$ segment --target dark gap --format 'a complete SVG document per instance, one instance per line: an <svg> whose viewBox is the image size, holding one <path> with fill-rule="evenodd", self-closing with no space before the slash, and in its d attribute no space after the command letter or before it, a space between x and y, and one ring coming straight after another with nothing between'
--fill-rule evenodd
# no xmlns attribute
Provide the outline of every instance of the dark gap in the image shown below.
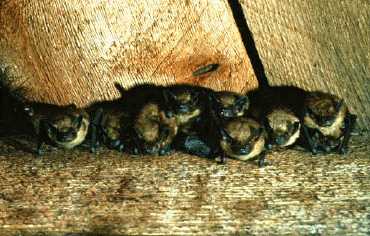
<svg viewBox="0 0 370 236"><path fill-rule="evenodd" d="M5 86L2 86L6 78L5 72L2 71L0 67L0 134L2 133L2 129L1 129L3 126L7 107L7 102L6 91L4 87Z"/></svg>
<svg viewBox="0 0 370 236"><path fill-rule="evenodd" d="M257 49L255 43L252 33L249 28L245 17L243 11L242 7L238 0L228 0L230 6L237 26L238 28L248 55L257 78L260 88L265 88L269 87L268 80L266 76L264 67L260 57Z"/></svg>
<svg viewBox="0 0 370 236"><path fill-rule="evenodd" d="M15 99L17 92L15 89L13 95L13 90L10 89L11 83L6 71L0 69L0 137L7 137L11 135L23 133L25 127L24 124L24 117L19 116L16 111L21 108L21 103Z"/></svg>

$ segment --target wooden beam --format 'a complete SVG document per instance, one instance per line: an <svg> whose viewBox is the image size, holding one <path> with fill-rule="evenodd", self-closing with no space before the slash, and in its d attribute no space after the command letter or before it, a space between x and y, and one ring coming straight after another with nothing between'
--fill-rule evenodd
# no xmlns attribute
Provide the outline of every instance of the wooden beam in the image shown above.
<svg viewBox="0 0 370 236"><path fill-rule="evenodd" d="M189 83L205 86L220 90L246 91L258 87L257 82L228 4L226 0L187 1L141 0L137 1L113 0L88 2L58 0L54 1L43 0L30 2L25 0L9 0L0 2L0 67L7 67L10 77L15 77L17 81L23 81L29 90L29 99L59 104L75 103L81 107L93 101L112 99L119 95L113 84L118 81L126 88L140 83L149 82L158 84ZM211 63L220 63L219 69L213 73L196 78L192 76L192 71Z"/></svg>
<svg viewBox="0 0 370 236"><path fill-rule="evenodd" d="M209 235L223 234L258 235L279 235L283 234L304 235L311 234L336 235L365 235L369 233L370 191L370 139L355 137L351 143L351 152L345 157L334 154L314 157L309 153L298 150L284 150L269 152L267 156L268 165L260 170L255 163L230 160L224 166L210 160L178 153L165 157L151 156L137 157L124 155L114 151L102 150L96 155L91 154L86 150L76 149L72 151L55 150L39 158L21 150L35 144L18 139L0 139L0 235L5 236L23 235L64 235L73 232L91 232L78 236L117 235L182 235L186 234Z"/></svg>

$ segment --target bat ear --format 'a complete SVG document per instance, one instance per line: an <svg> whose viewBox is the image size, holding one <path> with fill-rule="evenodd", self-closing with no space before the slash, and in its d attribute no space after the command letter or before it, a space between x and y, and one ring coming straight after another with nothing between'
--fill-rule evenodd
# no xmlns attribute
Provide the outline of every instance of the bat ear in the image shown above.
<svg viewBox="0 0 370 236"><path fill-rule="evenodd" d="M212 92L210 96L210 97L212 101L212 102L221 103L219 98L218 97L218 93L216 92Z"/></svg>
<svg viewBox="0 0 370 236"><path fill-rule="evenodd" d="M74 104L70 104L64 107L69 111L75 111L77 108L78 107Z"/></svg>
<svg viewBox="0 0 370 236"><path fill-rule="evenodd" d="M190 101L194 104L198 103L199 99L201 95L202 94L198 91L194 91L190 94L192 95L191 97L192 101Z"/></svg>
<svg viewBox="0 0 370 236"><path fill-rule="evenodd" d="M340 101L336 103L336 111L339 111L343 105L343 103L344 103L342 99Z"/></svg>
<svg viewBox="0 0 370 236"><path fill-rule="evenodd" d="M200 96L200 91L192 91L191 95L192 93L192 97L196 97L196 98Z"/></svg>
<svg viewBox="0 0 370 236"><path fill-rule="evenodd" d="M243 96L239 96L241 97L237 99L236 104L240 106L244 106L245 105L249 106L249 99L247 95L241 95Z"/></svg>
<svg viewBox="0 0 370 236"><path fill-rule="evenodd" d="M166 104L170 103L169 102L169 95L167 89L165 89L162 91L162 95Z"/></svg>
<svg viewBox="0 0 370 236"><path fill-rule="evenodd" d="M164 89L163 92L163 96L165 100L166 104L168 102L170 102L170 100L174 100L176 99L176 95L169 89Z"/></svg>
<svg viewBox="0 0 370 236"><path fill-rule="evenodd" d="M104 111L103 108L98 108L93 114L93 116L91 118L91 123L95 125L99 125L97 124L101 121L103 114Z"/></svg>
<svg viewBox="0 0 370 236"><path fill-rule="evenodd" d="M174 91L168 90L168 93L172 99L176 99L177 95L176 97L175 93L172 92Z"/></svg>
<svg viewBox="0 0 370 236"><path fill-rule="evenodd" d="M77 116L79 117L74 118L74 120L72 122L72 126L78 128L82 125L83 116L81 115Z"/></svg>
<svg viewBox="0 0 370 236"><path fill-rule="evenodd" d="M118 90L122 97L127 91L121 84L120 84L116 82L115 81L114 85L117 90Z"/></svg>
<svg viewBox="0 0 370 236"><path fill-rule="evenodd" d="M56 134L58 133L58 129L51 123L47 121L44 123L45 130L46 128L47 133L51 133Z"/></svg>
<svg viewBox="0 0 370 236"><path fill-rule="evenodd" d="M274 132L273 131L270 125L269 120L265 117L262 122L263 126L263 128L261 127L262 129L267 130L265 131L269 134Z"/></svg>

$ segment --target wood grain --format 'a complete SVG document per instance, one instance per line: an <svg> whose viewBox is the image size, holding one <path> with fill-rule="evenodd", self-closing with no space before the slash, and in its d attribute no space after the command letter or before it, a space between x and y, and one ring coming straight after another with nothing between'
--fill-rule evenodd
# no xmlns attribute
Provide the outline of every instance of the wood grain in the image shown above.
<svg viewBox="0 0 370 236"><path fill-rule="evenodd" d="M307 1L281 0L258 0L254 1L240 0L246 17L248 25L253 34L257 49L264 66L270 85L294 85L309 90L319 90L334 93L345 99L352 111L358 115L360 127L370 130L370 18L370 1L363 0L323 1L319 0Z"/></svg>
<svg viewBox="0 0 370 236"><path fill-rule="evenodd" d="M43 157L37 158L21 150L36 145L21 139L0 139L0 236L15 235L64 235L71 232L91 232L83 235L139 235L147 234L162 235L183 235L187 234L208 235L224 234L259 235L305 235L309 234L332 235L368 235L370 231L370 155L369 137L356 137L351 144L351 152L345 157L337 155L313 156L299 150L270 151L267 155L268 165L260 170L255 163L229 160L226 165L219 165L212 161L179 153L165 157L145 156L141 157L127 156L114 151L102 150L96 155L92 155L87 150L53 151Z"/></svg>
<svg viewBox="0 0 370 236"><path fill-rule="evenodd" d="M42 0L38 1L14 0L3 0L0 4L0 67L8 69L9 77L14 78L15 84L23 83L29 90L29 99L59 104L75 103L81 107L93 101L113 99L119 95L113 85L116 81L127 87L146 82L150 82L158 84L191 83L209 87L220 90L246 91L257 87L257 82L228 4L226 0L187 1L141 0L137 1L121 0L93 1L84 2L58 0L54 1ZM220 63L218 71L196 78L192 76L192 71L211 63Z"/></svg>

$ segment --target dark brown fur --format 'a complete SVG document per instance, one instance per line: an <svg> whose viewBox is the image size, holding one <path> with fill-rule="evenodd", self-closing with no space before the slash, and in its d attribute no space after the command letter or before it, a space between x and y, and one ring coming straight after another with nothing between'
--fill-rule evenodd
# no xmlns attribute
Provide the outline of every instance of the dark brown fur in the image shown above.
<svg viewBox="0 0 370 236"><path fill-rule="evenodd" d="M110 148L116 149L120 151L123 151L125 147L124 142L123 133L125 129L126 131L129 124L129 116L128 112L124 110L122 102L118 99L119 100L102 102L93 105L90 109L91 118L91 131L90 135L91 141L91 151L95 152L101 141Z"/></svg>
<svg viewBox="0 0 370 236"><path fill-rule="evenodd" d="M333 95L319 92L312 92L306 97L305 106L306 111L304 118L304 123L307 127L311 128L316 129L321 132L325 136L329 136L335 138L339 138L342 134L342 128L344 128L345 117L348 113L348 109L344 101Z"/></svg>
<svg viewBox="0 0 370 236"><path fill-rule="evenodd" d="M141 152L149 154L157 154L161 155L167 153L171 147L172 142L176 135L178 130L176 122L174 118L168 118L160 108L159 104L153 103L148 103L143 106L141 111L137 115L134 125L134 129L138 139L137 143Z"/></svg>
<svg viewBox="0 0 370 236"><path fill-rule="evenodd" d="M311 92L307 97L305 101L305 106L309 109L316 115L320 116L321 117L334 117L337 115L339 106L346 106L345 104L341 104L343 101L338 97L334 95L329 94L320 92Z"/></svg>
<svg viewBox="0 0 370 236"><path fill-rule="evenodd" d="M303 120L304 128L303 126L306 142L313 153L320 151L330 152L336 150L341 153L347 152L347 147L351 132L354 126L356 120L356 116L349 113L347 106L343 100L334 95L321 92L312 92L307 94L304 105Z"/></svg>

